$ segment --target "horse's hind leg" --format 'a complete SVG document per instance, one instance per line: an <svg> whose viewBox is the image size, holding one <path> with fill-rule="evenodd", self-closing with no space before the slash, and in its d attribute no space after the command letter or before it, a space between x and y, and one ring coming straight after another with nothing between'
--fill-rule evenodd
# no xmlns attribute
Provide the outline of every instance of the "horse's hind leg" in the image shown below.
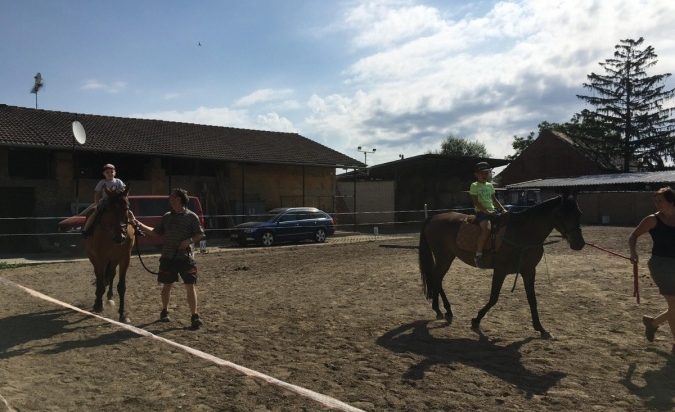
<svg viewBox="0 0 675 412"><path fill-rule="evenodd" d="M477 317L472 319L472 328L476 329L479 328L482 319L493 306L497 303L502 286L506 276L506 273L502 273L495 270L493 274L492 280L491 291L490 297L488 302L483 308L478 311Z"/></svg>
<svg viewBox="0 0 675 412"><path fill-rule="evenodd" d="M441 319L445 318L451 324L453 319L453 314L451 309L451 305L445 294L442 283L445 275L449 269L454 259L454 256L445 256L438 260L434 269L433 277L434 281L433 285L434 287L434 291L432 303L432 308L436 313L437 319ZM444 308L446 311L445 317L439 309L439 294L442 300Z"/></svg>

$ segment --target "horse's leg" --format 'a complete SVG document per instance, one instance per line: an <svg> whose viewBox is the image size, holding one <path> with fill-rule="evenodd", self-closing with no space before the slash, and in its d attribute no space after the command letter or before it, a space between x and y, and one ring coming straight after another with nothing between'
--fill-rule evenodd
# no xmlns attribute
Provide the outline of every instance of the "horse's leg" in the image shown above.
<svg viewBox="0 0 675 412"><path fill-rule="evenodd" d="M535 289L535 280L536 268L532 268L531 270L523 271L522 276L528 302L531 310L532 322L534 329L540 333L542 338L547 339L552 339L553 337L551 333L545 330L541 324L539 319Z"/></svg>
<svg viewBox="0 0 675 412"><path fill-rule="evenodd" d="M94 266L96 278L96 282L95 301L93 308L93 312L99 313L103 311L103 303L102 298L105 292L106 285L105 280L105 268L102 264L98 264Z"/></svg>
<svg viewBox="0 0 675 412"><path fill-rule="evenodd" d="M434 291L432 305L432 309L437 313L437 319L443 319L444 317L439 308L439 294L442 300L444 308L446 311L445 318L448 323L452 323L453 318L453 314L451 309L451 305L445 294L442 283L445 275L449 269L455 257L456 256L452 256L445 255L438 259L433 274L433 285Z"/></svg>
<svg viewBox="0 0 675 412"><path fill-rule="evenodd" d="M113 265L110 261L106 266L106 274L105 276L107 284L108 283L107 302L108 305L114 306L113 293L113 286L114 282L113 282L115 275L114 270L115 270Z"/></svg>
<svg viewBox="0 0 675 412"><path fill-rule="evenodd" d="M506 272L502 272L497 270L494 270L492 279L491 292L489 300L487 304L483 308L478 311L477 317L472 319L472 327L476 329L479 328L481 320L493 306L497 303L502 286L507 274Z"/></svg>
<svg viewBox="0 0 675 412"><path fill-rule="evenodd" d="M127 271L130 261L128 259L121 262L119 266L119 280L117 285L117 289L119 298L119 321L123 323L130 323L130 319L129 319L125 310L125 303L126 281L126 275Z"/></svg>

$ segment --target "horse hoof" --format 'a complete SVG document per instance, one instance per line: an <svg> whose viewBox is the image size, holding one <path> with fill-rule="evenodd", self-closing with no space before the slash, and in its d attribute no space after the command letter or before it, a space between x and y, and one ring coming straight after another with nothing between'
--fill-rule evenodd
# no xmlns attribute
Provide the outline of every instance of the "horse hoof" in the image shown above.
<svg viewBox="0 0 675 412"><path fill-rule="evenodd" d="M555 338L550 332L546 331L541 331L541 338L544 339L550 340L554 340Z"/></svg>
<svg viewBox="0 0 675 412"><path fill-rule="evenodd" d="M453 316L451 315L446 314L445 318L447 323L448 323L448 325L452 324L453 320Z"/></svg>
<svg viewBox="0 0 675 412"><path fill-rule="evenodd" d="M103 307L102 305L100 306L95 305L93 308L93 312L97 313L101 313L103 311Z"/></svg>
<svg viewBox="0 0 675 412"><path fill-rule="evenodd" d="M436 319L439 320L444 319L444 315L443 314L439 312L438 314L437 312Z"/></svg>
<svg viewBox="0 0 675 412"><path fill-rule="evenodd" d="M122 323L126 324L130 324L131 322L129 317L125 314L124 315L120 315L119 321Z"/></svg>
<svg viewBox="0 0 675 412"><path fill-rule="evenodd" d="M107 303L110 306L115 306L115 301L111 299L112 300L108 300Z"/></svg>
<svg viewBox="0 0 675 412"><path fill-rule="evenodd" d="M472 330L473 329L479 329L480 325L480 321L475 318L472 318L471 323Z"/></svg>

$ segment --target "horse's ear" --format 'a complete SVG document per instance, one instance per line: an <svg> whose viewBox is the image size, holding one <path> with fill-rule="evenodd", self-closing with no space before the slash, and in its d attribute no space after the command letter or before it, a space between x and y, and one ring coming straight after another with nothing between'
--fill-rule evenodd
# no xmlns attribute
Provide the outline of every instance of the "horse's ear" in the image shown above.
<svg viewBox="0 0 675 412"><path fill-rule="evenodd" d="M127 184L123 192L122 191L122 195L126 197L126 195L127 197L130 190L130 186L131 185Z"/></svg>
<svg viewBox="0 0 675 412"><path fill-rule="evenodd" d="M110 196L113 192L114 191L108 188L108 187L104 185L103 188L107 196Z"/></svg>

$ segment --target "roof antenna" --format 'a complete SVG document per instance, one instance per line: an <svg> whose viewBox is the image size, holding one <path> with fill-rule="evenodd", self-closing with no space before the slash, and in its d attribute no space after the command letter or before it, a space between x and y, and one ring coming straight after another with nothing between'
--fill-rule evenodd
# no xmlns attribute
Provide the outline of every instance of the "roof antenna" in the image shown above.
<svg viewBox="0 0 675 412"><path fill-rule="evenodd" d="M38 108L38 104L37 97L38 92L44 85L40 72L38 72L34 78L35 80L34 85L30 92L31 93L35 94L36 104L36 109Z"/></svg>

